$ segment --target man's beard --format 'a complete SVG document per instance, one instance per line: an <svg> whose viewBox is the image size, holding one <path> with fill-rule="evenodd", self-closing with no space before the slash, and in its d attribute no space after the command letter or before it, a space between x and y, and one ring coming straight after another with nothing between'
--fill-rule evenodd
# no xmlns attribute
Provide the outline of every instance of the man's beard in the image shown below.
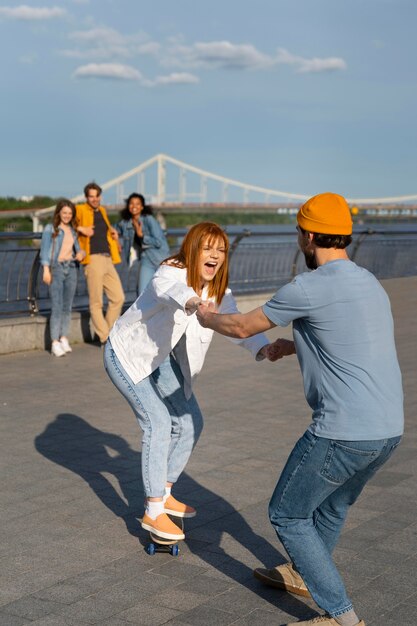
<svg viewBox="0 0 417 626"><path fill-rule="evenodd" d="M308 250L310 251L305 251L303 252L304 254L306 265L309 270L314 270L318 267L316 259L313 250Z"/></svg>

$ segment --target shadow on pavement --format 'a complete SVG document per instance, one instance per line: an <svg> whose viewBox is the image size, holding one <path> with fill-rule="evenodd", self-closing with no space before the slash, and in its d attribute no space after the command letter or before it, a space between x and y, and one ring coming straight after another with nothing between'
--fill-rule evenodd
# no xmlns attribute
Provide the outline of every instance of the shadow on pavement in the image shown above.
<svg viewBox="0 0 417 626"><path fill-rule="evenodd" d="M128 442L119 435L99 430L77 415L61 412L35 439L35 448L44 457L80 476L89 486L102 503L118 517L123 519L130 534L138 539L144 547L148 542L147 533L141 528L139 520L143 516L144 498L140 469L141 465L141 454L131 448ZM190 551L211 566L237 583L247 588L280 609L294 616L304 616L312 610L295 597L275 589L264 587L253 578L252 569L222 546L226 533L254 556L260 566L267 562L269 566L285 562L284 556L264 538L256 533L244 518L231 504L184 473L177 484L175 494L180 497L188 498L190 504L198 507L199 515L185 522L189 534L186 543ZM114 485L118 486L122 497Z"/></svg>

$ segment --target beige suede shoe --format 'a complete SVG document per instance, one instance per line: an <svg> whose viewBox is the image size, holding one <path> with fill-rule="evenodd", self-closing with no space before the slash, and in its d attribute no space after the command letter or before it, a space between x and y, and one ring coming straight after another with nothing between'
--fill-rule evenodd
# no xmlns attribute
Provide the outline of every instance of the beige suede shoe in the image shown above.
<svg viewBox="0 0 417 626"><path fill-rule="evenodd" d="M303 626L309 625L320 624L323 626L341 626L335 620L335 619L329 616L318 616L310 620L297 622L292 622L287 624L287 626ZM365 626L365 622L361 620L356 626Z"/></svg>
<svg viewBox="0 0 417 626"><path fill-rule="evenodd" d="M164 509L167 514L177 517L186 518L190 518L196 516L196 510L192 507L181 502L177 500L171 495L167 499L164 504Z"/></svg>
<svg viewBox="0 0 417 626"><path fill-rule="evenodd" d="M254 576L266 585L281 589L294 594L306 597L311 597L311 596L301 576L293 567L292 563L287 563L271 569L258 568L254 570Z"/></svg>
<svg viewBox="0 0 417 626"><path fill-rule="evenodd" d="M181 529L173 522L170 519L166 513L163 513L157 516L155 520L151 519L145 512L141 524L142 527L158 537L170 540L183 540L185 536Z"/></svg>

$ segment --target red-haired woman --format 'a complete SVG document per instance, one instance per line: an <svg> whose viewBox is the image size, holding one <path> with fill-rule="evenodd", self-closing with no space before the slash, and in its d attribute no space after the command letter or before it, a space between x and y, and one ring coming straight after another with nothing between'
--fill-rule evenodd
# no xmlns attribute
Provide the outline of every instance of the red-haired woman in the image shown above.
<svg viewBox="0 0 417 626"><path fill-rule="evenodd" d="M70 200L60 199L57 204L54 213L52 223L47 225L44 230L42 236L40 255L40 262L43 268L43 280L49 287L51 302L50 333L52 342L51 353L58 358L72 351L68 338L72 305L77 283L77 270L76 263L82 260L86 254L80 249L76 231L76 210L74 205Z"/></svg>
<svg viewBox="0 0 417 626"><path fill-rule="evenodd" d="M228 286L228 258L229 242L223 230L215 223L203 222L192 227L185 237L179 252L162 263L147 288L130 308L115 323L104 351L105 368L112 381L131 406L143 431L142 454L142 476L146 498L146 509L141 526L164 539L184 539L184 534L167 516L192 517L197 513L192 507L175 499L170 490L184 469L202 430L203 418L192 389L193 381L201 369L214 332L200 326L194 314L201 300L214 302L221 313L237 311L236 304ZM258 335L239 342L260 360L268 341L264 335Z"/></svg>

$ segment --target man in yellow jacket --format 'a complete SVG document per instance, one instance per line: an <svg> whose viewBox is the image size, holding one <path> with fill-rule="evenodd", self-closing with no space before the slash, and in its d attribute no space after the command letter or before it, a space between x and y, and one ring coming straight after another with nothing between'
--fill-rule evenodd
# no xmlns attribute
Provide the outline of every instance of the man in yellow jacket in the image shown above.
<svg viewBox="0 0 417 626"><path fill-rule="evenodd" d="M76 206L78 224L77 228L81 248L85 251L86 255L82 263L85 267L85 273L89 297L89 309L94 328L102 344L106 341L110 330L116 320L120 315L124 300L123 288L118 273L113 265L121 262L119 250L117 231L111 226L105 208L101 206L101 200L102 188L93 182L85 186L84 191L86 202ZM108 306L105 316L103 312L103 291L106 295L108 300Z"/></svg>

